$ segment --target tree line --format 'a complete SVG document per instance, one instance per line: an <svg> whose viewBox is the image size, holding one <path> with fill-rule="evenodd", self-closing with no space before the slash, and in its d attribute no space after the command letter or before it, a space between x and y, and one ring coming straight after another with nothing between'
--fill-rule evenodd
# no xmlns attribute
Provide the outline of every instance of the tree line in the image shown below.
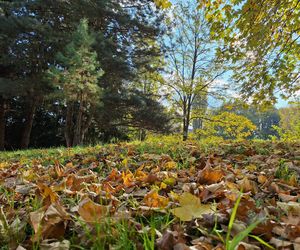
<svg viewBox="0 0 300 250"><path fill-rule="evenodd" d="M71 146L96 143L100 141L125 140L132 138L144 139L148 130L161 133L181 132L183 140L187 140L189 131L207 129L210 123L224 132L226 128L212 119L237 119L233 114L246 116L256 127L255 137L266 139L270 135L280 135L290 127L283 125L284 115L290 111L276 110L273 105L278 99L277 91L283 90L282 97L294 96L299 89L299 22L297 14L300 7L297 3L289 0L260 2L249 0L242 2L233 0L181 1L172 4L167 0L118 0L85 1L33 0L0 1L0 150L33 147L46 147L62 145ZM240 103L230 110L224 109L233 91L238 91L243 103L251 100L253 105L246 109ZM225 104L216 110L209 107L213 100ZM259 112L258 105L270 106L267 112ZM296 114L295 125L300 120ZM294 104L292 113L298 109ZM230 78L226 83L223 78Z"/></svg>

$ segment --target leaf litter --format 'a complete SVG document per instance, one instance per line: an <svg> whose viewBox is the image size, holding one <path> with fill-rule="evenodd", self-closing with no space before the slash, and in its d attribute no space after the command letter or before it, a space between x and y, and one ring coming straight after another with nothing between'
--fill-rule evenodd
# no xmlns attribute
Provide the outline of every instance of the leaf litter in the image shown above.
<svg viewBox="0 0 300 250"><path fill-rule="evenodd" d="M230 249L224 239L231 239L256 222L254 229L238 242L237 249L300 249L300 196L299 175L300 163L299 144L275 143L256 144L252 142L224 143L206 152L198 144L189 142L179 146L175 144L164 152L142 152L138 144L120 144L91 148L88 154L75 154L63 159L58 156L44 162L40 159L32 159L26 163L11 158L0 163L0 243L11 249L44 249L75 249L79 247L86 249L119 249L126 244L125 249L151 249L148 244L157 249ZM230 220L235 205L242 194L232 226ZM126 243L120 241L126 238Z"/></svg>

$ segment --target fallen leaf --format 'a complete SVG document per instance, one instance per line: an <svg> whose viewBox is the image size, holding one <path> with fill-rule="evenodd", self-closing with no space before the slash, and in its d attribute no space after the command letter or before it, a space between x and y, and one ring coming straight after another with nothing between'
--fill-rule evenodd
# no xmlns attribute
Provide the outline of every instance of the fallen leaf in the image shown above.
<svg viewBox="0 0 300 250"><path fill-rule="evenodd" d="M160 208L164 208L168 205L169 201L169 199L160 195L159 195L157 190L151 190L144 198L144 200L145 204L149 207Z"/></svg>
<svg viewBox="0 0 300 250"><path fill-rule="evenodd" d="M131 187L135 185L134 178L134 174L133 176L132 172L128 171L125 173L126 172L122 172L122 176L123 182L125 187Z"/></svg>
<svg viewBox="0 0 300 250"><path fill-rule="evenodd" d="M208 164L204 169L200 171L198 175L197 180L200 184L211 184L219 182L224 176L224 175L223 171L219 170L216 170L212 169Z"/></svg>
<svg viewBox="0 0 300 250"><path fill-rule="evenodd" d="M53 242L53 240L45 240L40 243L40 250L69 250L70 248L70 242L68 240L64 240L60 242L57 241Z"/></svg>
<svg viewBox="0 0 300 250"><path fill-rule="evenodd" d="M173 161L168 161L170 162L166 162L164 166L167 170L176 169L177 167L177 163Z"/></svg>
<svg viewBox="0 0 300 250"><path fill-rule="evenodd" d="M181 220L184 221L189 221L195 218L201 218L203 214L206 214L214 212L216 210L214 205L210 204L202 204L200 203L200 199L193 195L189 193L183 193L179 198L180 207L172 209L171 210L172 213Z"/></svg>
<svg viewBox="0 0 300 250"><path fill-rule="evenodd" d="M293 249L291 248L293 244L291 244L293 243L285 240L278 239L274 237L270 240L270 244L274 245L276 248L277 249Z"/></svg>
<svg viewBox="0 0 300 250"><path fill-rule="evenodd" d="M176 241L174 235L171 231L167 230L167 231L163 233L162 237L159 240L158 238L157 246L159 250L166 250L173 249L173 245L174 246Z"/></svg>
<svg viewBox="0 0 300 250"><path fill-rule="evenodd" d="M37 185L39 189L42 196L45 200L49 199L50 203L54 203L58 201L59 198L57 194L49 187L43 183L37 183Z"/></svg>
<svg viewBox="0 0 300 250"><path fill-rule="evenodd" d="M279 207L287 213L292 215L299 216L300 216L300 203L291 201L287 202L289 203L283 202L277 202L277 206Z"/></svg>
<svg viewBox="0 0 300 250"><path fill-rule="evenodd" d="M48 207L45 206L34 212L30 213L30 217L31 223L34 229L35 234L32 239L33 242L38 241L41 239L56 239L60 238L64 235L68 220L71 219L69 215L62 206L56 203L57 204L52 204Z"/></svg>
<svg viewBox="0 0 300 250"><path fill-rule="evenodd" d="M84 221L89 222L98 222L108 215L109 211L109 206L106 206L97 204L88 198L84 198L79 204L78 212Z"/></svg>

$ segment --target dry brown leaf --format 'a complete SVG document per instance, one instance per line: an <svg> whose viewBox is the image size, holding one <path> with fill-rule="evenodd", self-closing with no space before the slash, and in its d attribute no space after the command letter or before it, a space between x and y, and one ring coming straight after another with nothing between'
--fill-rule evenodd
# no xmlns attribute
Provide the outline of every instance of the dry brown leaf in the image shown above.
<svg viewBox="0 0 300 250"><path fill-rule="evenodd" d="M224 175L223 171L220 170L216 170L212 169L208 164L204 169L200 171L198 175L197 180L200 184L210 184L217 183L217 182L221 181L224 176Z"/></svg>
<svg viewBox="0 0 300 250"><path fill-rule="evenodd" d="M37 241L41 239L57 239L63 237L68 221L70 218L69 214L65 210L62 206L57 203L51 205L48 207L44 207L34 212L30 213L30 217L31 223L34 229L35 234L32 239L33 242Z"/></svg>
<svg viewBox="0 0 300 250"><path fill-rule="evenodd" d="M243 190L243 192L253 192L251 193L256 194L258 192L258 188L257 185L254 181L250 180L246 177L245 176L242 180L238 181L237 182L241 190Z"/></svg>
<svg viewBox="0 0 300 250"><path fill-rule="evenodd" d="M97 204L88 198L84 198L79 204L78 212L84 221L89 222L98 222L102 220L103 218L109 214L109 206L105 206L103 205Z"/></svg>
<svg viewBox="0 0 300 250"><path fill-rule="evenodd" d="M74 174L70 174L66 179L66 186L69 190L74 191L80 191L83 187L84 189L85 183L90 183L96 180L96 176L95 175L77 176Z"/></svg>
<svg viewBox="0 0 300 250"><path fill-rule="evenodd" d="M268 179L265 175L260 174L258 177L258 181L260 184L264 184Z"/></svg>
<svg viewBox="0 0 300 250"><path fill-rule="evenodd" d="M39 182L41 183L37 183L37 185L43 198L50 201L50 203L54 203L58 201L59 197L52 189L43 183Z"/></svg>

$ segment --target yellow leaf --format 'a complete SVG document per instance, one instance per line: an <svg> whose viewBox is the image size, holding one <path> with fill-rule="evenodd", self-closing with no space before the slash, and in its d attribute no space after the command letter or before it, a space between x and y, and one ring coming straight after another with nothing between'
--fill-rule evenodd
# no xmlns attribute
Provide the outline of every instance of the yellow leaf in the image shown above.
<svg viewBox="0 0 300 250"><path fill-rule="evenodd" d="M125 172L127 173L123 172L122 171L122 176L123 182L126 188L127 187L131 187L135 185L134 180L134 175L129 171Z"/></svg>
<svg viewBox="0 0 300 250"><path fill-rule="evenodd" d="M163 181L160 186L160 189L164 189L167 188L167 183L166 185Z"/></svg>
<svg viewBox="0 0 300 250"><path fill-rule="evenodd" d="M172 6L171 2L167 0L154 0L154 1L156 5L157 6L163 8L163 9L168 8Z"/></svg>
<svg viewBox="0 0 300 250"><path fill-rule="evenodd" d="M177 167L177 163L173 161L170 161L165 164L165 168L169 170L172 169L176 169Z"/></svg>
<svg viewBox="0 0 300 250"><path fill-rule="evenodd" d="M195 218L201 218L203 214L213 213L216 209L214 205L212 204L201 204L200 199L193 195L189 193L183 193L179 198L179 202L181 206L182 207L175 208L171 210L172 213L181 220L184 221L189 221Z"/></svg>
<svg viewBox="0 0 300 250"><path fill-rule="evenodd" d="M167 178L164 180L162 181L166 184L172 186L174 186L176 182L176 179L171 177Z"/></svg>
<svg viewBox="0 0 300 250"><path fill-rule="evenodd" d="M252 164L249 165L245 168L250 171L256 171L257 170L257 166L256 166Z"/></svg>

